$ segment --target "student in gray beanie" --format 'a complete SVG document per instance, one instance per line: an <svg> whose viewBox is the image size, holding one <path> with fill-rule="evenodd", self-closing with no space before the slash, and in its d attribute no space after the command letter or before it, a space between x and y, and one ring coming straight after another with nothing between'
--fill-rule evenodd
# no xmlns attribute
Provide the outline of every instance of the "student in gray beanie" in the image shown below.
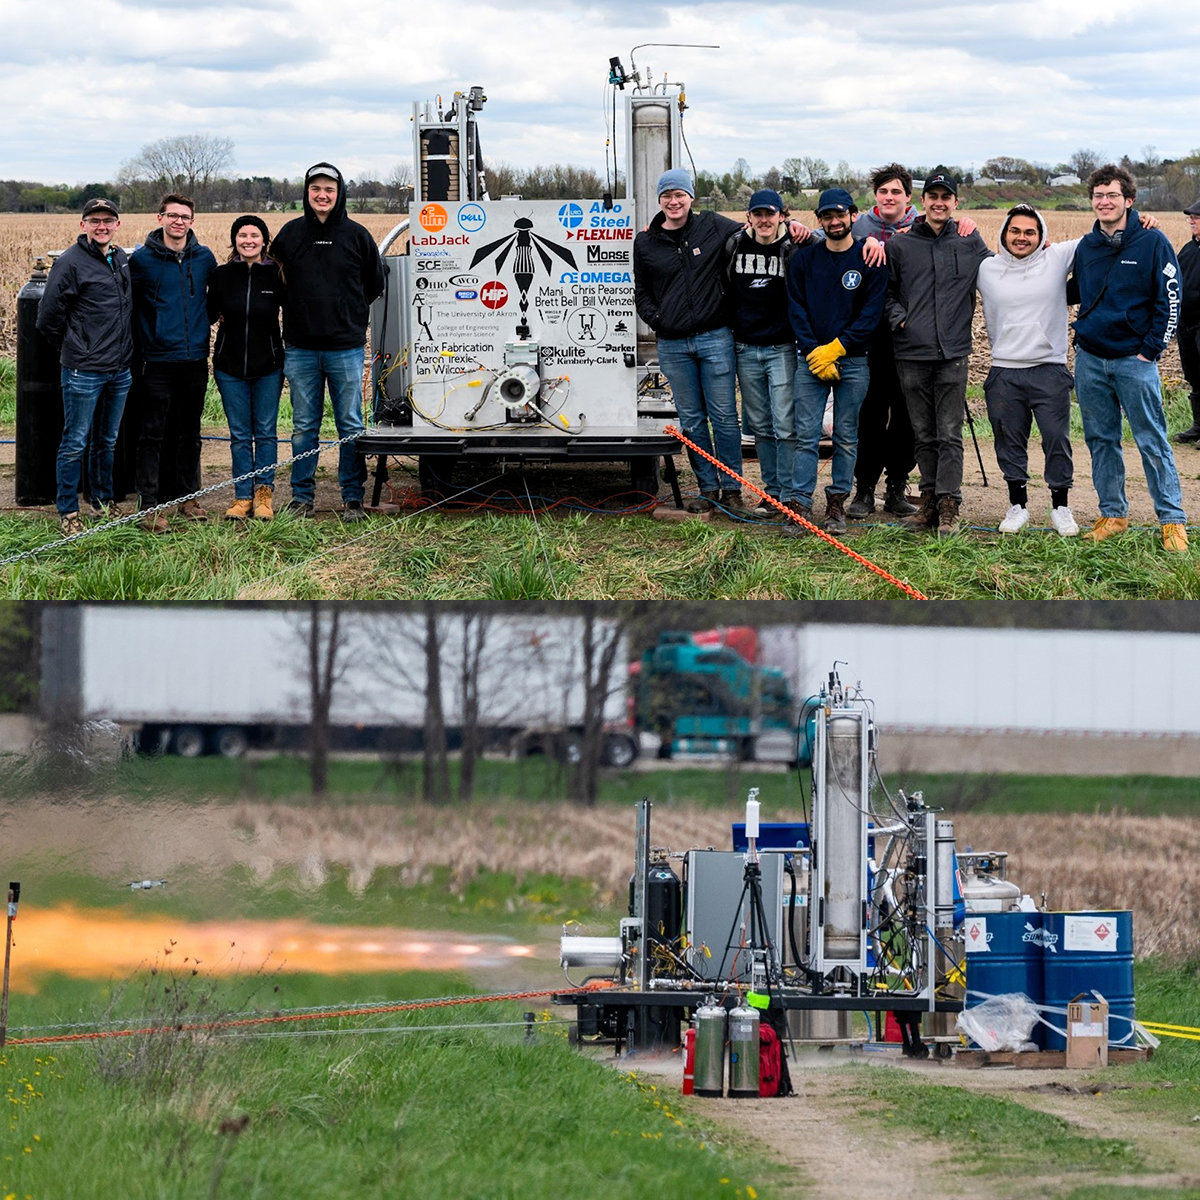
<svg viewBox="0 0 1200 1200"><path fill-rule="evenodd" d="M657 333L659 365L670 384L684 435L738 473L742 468L741 436L735 400L735 349L726 306L725 242L743 226L715 212L693 209L694 185L686 170L674 169L663 173L658 182L659 212L634 242L635 298L638 315ZM719 503L736 511L743 508L740 488L707 461L689 449L689 461L699 483L700 496L688 503L689 512L706 512Z"/></svg>

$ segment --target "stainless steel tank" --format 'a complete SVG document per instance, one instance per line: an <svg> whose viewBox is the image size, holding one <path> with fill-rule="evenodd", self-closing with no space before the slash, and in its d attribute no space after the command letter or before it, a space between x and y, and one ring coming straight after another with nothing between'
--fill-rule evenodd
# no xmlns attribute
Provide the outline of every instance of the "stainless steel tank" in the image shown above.
<svg viewBox="0 0 1200 1200"><path fill-rule="evenodd" d="M695 1094L712 1097L722 1097L724 1086L724 1062L727 1020L726 1009L713 1005L704 1005L696 1010L694 1021L696 1032L695 1042L694 1087Z"/></svg>
<svg viewBox="0 0 1200 1200"><path fill-rule="evenodd" d="M730 1068L729 1097L759 1097L760 1061L759 1016L758 1010L740 1004L729 1012L729 1054Z"/></svg>

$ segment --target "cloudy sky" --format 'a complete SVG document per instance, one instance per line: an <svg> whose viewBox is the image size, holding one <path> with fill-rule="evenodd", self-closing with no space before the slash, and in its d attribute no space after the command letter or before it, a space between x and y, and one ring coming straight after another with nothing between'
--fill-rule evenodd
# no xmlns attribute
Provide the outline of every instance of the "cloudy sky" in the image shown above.
<svg viewBox="0 0 1200 1200"><path fill-rule="evenodd" d="M608 57L687 85L685 132L698 168L725 171L741 156L758 172L793 155L867 167L896 158L911 164L950 162L969 167L1001 153L1054 163L1087 146L1115 158L1153 144L1161 157L1178 157L1200 144L1194 90L1200 38L1181 7L1145 0L1027 0L953 6L933 0L816 4L657 3L653 0L558 0L554 5L402 0L246 0L0 0L6 34L0 44L6 111L0 134L0 176L73 184L110 178L143 144L171 134L201 131L233 139L237 173L296 177L309 163L328 157L350 177L383 176L411 155L410 104L480 83L490 98L480 127L485 156L520 166L557 162L603 168ZM719 50L644 46L664 42L717 44Z"/></svg>

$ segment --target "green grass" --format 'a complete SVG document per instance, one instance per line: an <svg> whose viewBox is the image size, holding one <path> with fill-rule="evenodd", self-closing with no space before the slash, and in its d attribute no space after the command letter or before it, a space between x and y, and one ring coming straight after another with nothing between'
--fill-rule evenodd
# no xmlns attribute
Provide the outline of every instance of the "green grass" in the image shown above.
<svg viewBox="0 0 1200 1200"><path fill-rule="evenodd" d="M954 1145L957 1165L973 1173L1015 1175L1039 1173L1053 1163L1054 1171L1066 1173L1085 1170L1136 1171L1145 1169L1144 1157L1128 1143L1113 1139L1087 1137L1076 1133L1063 1119L1032 1110L1017 1102L951 1086L929 1085L908 1074L887 1068L855 1067L863 1076L854 1091L863 1098L863 1117L887 1130L913 1131Z"/></svg>
<svg viewBox="0 0 1200 1200"><path fill-rule="evenodd" d="M725 1197L770 1196L769 1181L780 1173L718 1147L709 1128L648 1084L581 1057L568 1047L560 1027L539 1025L528 1043L522 1030L470 1030L470 1022L521 1021L525 1005L495 1004L342 1021L338 1035L203 1041L172 1035L167 1069L143 1038L97 1047L9 1047L0 1057L0 1083L6 1099L0 1155L0 1195L91 1199L101 1179L105 1193L143 1197L325 1198L445 1195L464 1198L555 1198ZM318 1003L371 994L396 995L394 981L368 978L325 983ZM351 1026L401 1025L411 1032L370 1036L352 1031ZM430 1028L453 1023L456 1031Z"/></svg>
<svg viewBox="0 0 1200 1200"><path fill-rule="evenodd" d="M302 757L285 755L252 759L139 757L94 765L85 776L70 780L49 776L21 756L0 754L0 797L16 798L58 791L73 802L90 797L116 797L134 802L153 802L166 795L181 803L235 803L255 800L311 805L307 763ZM1043 776L904 772L889 780L889 787L899 784L908 793L923 791L928 803L953 812L980 811L996 814L1046 812L1124 812L1141 816L1197 814L1195 780L1165 776ZM744 799L746 787L764 776L757 764L736 762L657 769L640 771L601 770L598 803L626 805L645 795L661 807L682 804L723 808ZM324 804L404 805L420 799L422 765L416 757L385 763L362 758L335 758L329 765L329 794ZM568 796L562 765L537 756L525 759L487 758L477 764L475 802L560 803ZM802 795L796 770L768 775L774 810L799 810L808 792L807 771ZM457 785L460 762L453 756L449 763L452 789Z"/></svg>
<svg viewBox="0 0 1200 1200"><path fill-rule="evenodd" d="M899 599L908 593L817 538L782 539L778 523L652 521L645 516L588 515L568 499L549 515L413 513L375 518L366 527L282 517L267 525L216 521L155 537L131 525L95 534L84 541L0 568L0 596L14 599L151 600L258 599L527 599ZM1200 599L1200 576L1191 555L1164 555L1157 526L1140 528L1099 546L1032 530L1020 539L1005 538L990 527L975 527L943 543L884 524L851 529L846 544L882 569L931 599ZM0 515L0 558L35 549L58 538L52 522L22 514ZM1191 423L1185 390L1167 389L1167 412L1172 431ZM998 483L987 420L981 416L976 425L989 475ZM219 401L210 387L205 420L223 425ZM6 387L4 360L0 360L0 421L4 420ZM290 428L290 409L284 396L280 429ZM1081 438L1077 407L1073 409L1072 436ZM547 486L561 490L563 471ZM607 481L610 493L625 484Z"/></svg>
<svg viewBox="0 0 1200 1200"><path fill-rule="evenodd" d="M459 516L433 513L378 517L350 528L335 520L303 521L285 515L267 524L214 521L204 526L177 527L159 538L130 525L95 534L81 542L0 568L0 596L12 599L151 600L272 599L547 599L901 599L905 592L818 538L782 539L776 523L662 523L643 517ZM1010 539L982 526L941 542L884 525L870 525L848 535L850 548L929 598L1051 599L1200 599L1200 576L1191 555L1164 555L1157 527L1139 528L1099 546L1046 532ZM49 520L11 515L0 517L0 555L34 550L59 536Z"/></svg>

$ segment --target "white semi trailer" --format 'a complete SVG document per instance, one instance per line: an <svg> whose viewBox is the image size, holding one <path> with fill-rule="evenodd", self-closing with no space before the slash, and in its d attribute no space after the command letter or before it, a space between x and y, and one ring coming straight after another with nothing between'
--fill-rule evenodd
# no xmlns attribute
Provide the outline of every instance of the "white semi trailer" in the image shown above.
<svg viewBox="0 0 1200 1200"><path fill-rule="evenodd" d="M49 605L43 613L42 710L48 720L119 722L140 749L192 757L208 753L236 757L252 747L302 747L311 716L307 610L283 609L122 605ZM504 615L491 617L477 655L464 614L439 614L435 646L440 667L442 707L450 748L460 744L465 722L473 721L486 748L521 754L545 753L571 759L581 744L585 711L584 618ZM334 747L413 751L421 747L425 723L428 655L424 614L343 610L339 622L345 644L337 660L341 674L332 692L331 722ZM602 762L616 767L630 764L639 751L626 708L627 649L621 640L604 690ZM460 680L469 654L477 683L475 715L470 717Z"/></svg>

